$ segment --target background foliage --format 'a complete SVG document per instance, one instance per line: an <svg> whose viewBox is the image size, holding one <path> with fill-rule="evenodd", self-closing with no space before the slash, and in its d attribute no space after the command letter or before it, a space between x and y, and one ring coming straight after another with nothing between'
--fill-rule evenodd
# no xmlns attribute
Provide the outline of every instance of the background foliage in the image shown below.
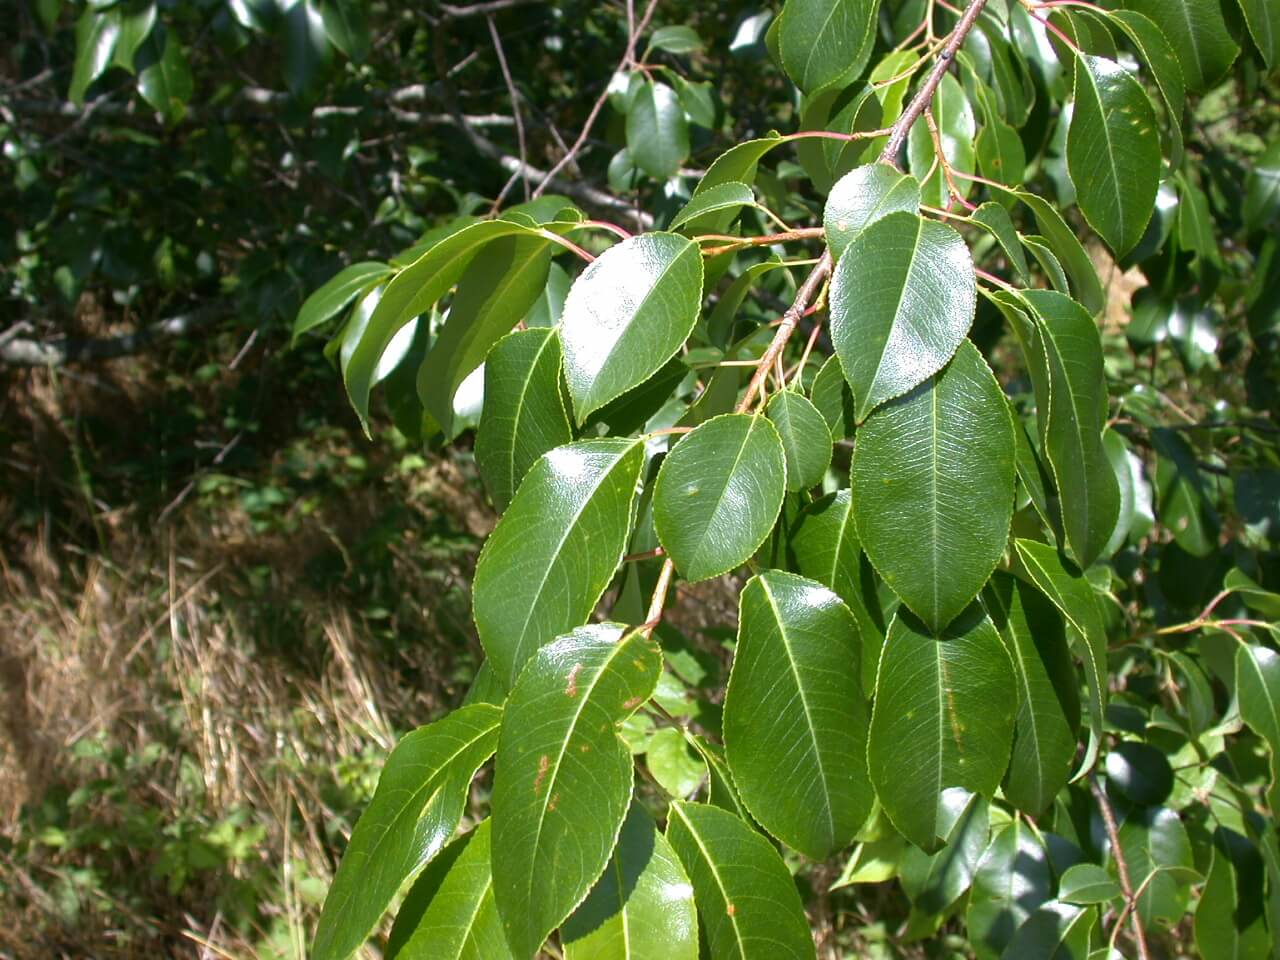
<svg viewBox="0 0 1280 960"><path fill-rule="evenodd" d="M824 84L864 77L928 10L942 37L954 21L941 3L885 3L866 50L850 61L811 55L818 32L797 19L767 52L766 29L777 11L745 6L44 1L20 6L6 40L0 131L4 139L5 784L14 800L0 845L0 946L14 955L139 955L220 948L235 955L301 955L355 817L372 796L378 769L398 737L459 703L481 658L470 620L471 558L496 516L480 492L477 463L500 509L516 492L494 480L469 432L446 457L423 455L433 427L474 427L475 410L439 398L426 417L393 373L368 416L372 445L340 402L333 373L313 334L289 350L294 322L329 327L381 266L346 274L355 279L329 301L303 299L350 264L409 263L404 251L458 217L483 217L527 198L608 98L573 159L548 187L593 215L636 229L680 226L672 219L725 148L771 132L877 126L853 98L822 100ZM1163 133L1159 181L1119 194L1114 226L1087 215L1107 198L1078 198L1061 104L1073 88L1061 37L1035 33L1039 43L969 49L990 85L966 113L960 83L943 82L936 116L958 168L1010 183L1025 181L1037 192L1017 215L1026 252L993 229L964 228L980 263L1006 279L1059 278L1101 318L1110 425L1104 453L1123 483L1128 534L1065 532L1111 559L1093 570L1113 699L1106 713L1103 768L1131 865L1164 863L1138 905L1156 952L1190 953L1207 943L1264 956L1275 917L1275 827L1241 811L1265 808L1269 751L1278 736L1239 693L1231 622L1275 620L1278 111L1266 4L1176 0L1209 26L1182 34L1160 4L1127 3L1168 31L1177 70L1162 69L1139 20L1134 32L1053 10L1053 24L1090 52L1113 60L1129 50L1148 68L1140 72ZM1121 934L1115 876L1071 859L1105 864L1103 827L1085 781L1066 791L1047 820L1010 819L1011 807L1039 807L1040 799L957 809L942 861L909 846L881 820L851 850L827 860L828 837L784 835L786 827L760 820L790 847L814 857L789 859L820 948L827 955L946 955L1011 935L1007 863L1023 858L1038 928L1053 936ZM660 636L667 657L658 706L681 721L635 717L627 739L641 753L645 797L716 797L717 732L741 580L682 588ZM762 206L794 225L823 222L824 195L851 161L837 143L803 142L773 152L756 175L749 201L722 189L717 200L759 234L775 230ZM747 250L703 315L711 343L774 321L797 293L788 272ZM1018 351L1014 320L980 297L972 337L1021 411L1036 402ZM647 414L628 431L590 371L566 368L571 420L530 445L526 466L597 409L617 434L645 429ZM781 393L768 419L789 437L823 411L823 372L803 367L809 408ZM665 836L690 872L688 846L698 832L733 831L696 803L672 807ZM1053 585L1032 591L997 577L987 604L1056 621ZM790 449L786 471L844 487L850 444L837 443L831 472ZM914 133L906 154L917 175L930 167L932 143ZM1034 503L1014 516L1016 536L1040 537ZM1125 226L1126 205L1157 211L1145 233ZM683 367L657 390L691 401ZM705 373L708 396L742 389L729 377ZM924 202L947 201L940 172L925 179ZM1245 623L1234 630L1265 651L1268 631ZM623 838L652 836L637 805ZM1035 195L1066 211L1067 227L1036 210ZM550 266L547 311L569 284ZM1087 263L1055 229L1089 240ZM488 778L472 797L477 820L486 808ZM680 558L681 573L698 580L699 557ZM610 66L646 64L611 83ZM662 344L637 343L637 356L657 357Z"/></svg>

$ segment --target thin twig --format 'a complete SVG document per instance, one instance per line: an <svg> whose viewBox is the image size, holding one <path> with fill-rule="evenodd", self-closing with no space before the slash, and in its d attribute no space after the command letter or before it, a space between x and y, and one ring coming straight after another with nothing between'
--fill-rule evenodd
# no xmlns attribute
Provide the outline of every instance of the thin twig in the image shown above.
<svg viewBox="0 0 1280 960"><path fill-rule="evenodd" d="M486 20L493 45L508 92L511 103L518 144L519 158L522 164L518 174L523 180L525 201L530 198L530 182L528 168L528 158L525 133L519 96L508 64L494 18L491 14L486 16ZM512 180L518 175L513 172ZM510 182L503 192L510 187Z"/></svg>
<svg viewBox="0 0 1280 960"><path fill-rule="evenodd" d="M608 98L607 84L592 107L578 137L565 155L550 169L534 191L533 197L539 197L555 176L572 162L585 143L598 116ZM621 71L634 61L634 52L639 37L644 31L657 7L657 0L650 0L640 20L630 32L625 52L614 72Z"/></svg>
<svg viewBox="0 0 1280 960"><path fill-rule="evenodd" d="M1131 883L1127 862L1122 851L1115 816L1109 800L1096 778L1089 777L1091 791L1098 804L1110 844L1111 852L1116 864L1119 883L1130 912L1135 940L1140 960L1151 960L1140 918L1136 906L1137 896Z"/></svg>

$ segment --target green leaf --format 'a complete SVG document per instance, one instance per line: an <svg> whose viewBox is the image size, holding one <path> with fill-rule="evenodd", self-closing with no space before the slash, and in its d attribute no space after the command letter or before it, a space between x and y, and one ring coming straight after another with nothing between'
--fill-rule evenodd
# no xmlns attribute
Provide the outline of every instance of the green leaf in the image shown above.
<svg viewBox="0 0 1280 960"><path fill-rule="evenodd" d="M1076 750L1075 731L1079 721L1077 682L1061 619L1053 606L1035 587L998 572L984 594L985 605L1001 635L1012 661L1017 685L1018 704L1012 753L1003 793L1011 804L1031 816L1040 816L1068 782Z"/></svg>
<svg viewBox="0 0 1280 960"><path fill-rule="evenodd" d="M294 96L301 98L311 94L332 59L332 49L324 28L323 20L314 0L298 0L291 6L283 9L282 27L284 34L284 48L281 62L287 87Z"/></svg>
<svg viewBox="0 0 1280 960"><path fill-rule="evenodd" d="M1280 790L1280 655L1269 648L1258 645L1240 644L1235 654L1236 686L1241 718L1253 731L1267 743L1271 756L1272 781L1271 802L1275 803Z"/></svg>
<svg viewBox="0 0 1280 960"><path fill-rule="evenodd" d="M773 527L781 508L786 482L785 454L776 429L766 417L743 414L729 414L709 419L681 438L664 460L656 481L654 497L654 522L660 542L684 579L695 581L718 576L749 560Z"/></svg>
<svg viewBox="0 0 1280 960"><path fill-rule="evenodd" d="M373 800L358 821L328 893L318 926L311 955L319 960L345 960L365 943L405 881L412 878L431 860L449 838L461 819L471 778L494 751L503 710L491 705L477 703L457 710L437 722L415 730L400 741L384 765Z"/></svg>
<svg viewBox="0 0 1280 960"><path fill-rule="evenodd" d="M552 251L551 243L542 236L501 236L479 250L471 259L460 279L446 320L418 373L418 391L424 405L448 436L453 433L454 397L460 384L482 363L493 345L519 322L541 296L547 281Z"/></svg>
<svg viewBox="0 0 1280 960"><path fill-rule="evenodd" d="M569 630L586 622L621 560L630 533L632 505L643 460L643 445L634 441L608 439L571 443L550 451L533 465L480 554L473 584L474 615L481 642L499 677L510 686L535 650Z"/></svg>
<svg viewBox="0 0 1280 960"><path fill-rule="evenodd" d="M966 917L968 936L978 960L995 960L1000 957L1019 927L1039 907L1051 899L1051 874L1047 852L1037 834L1020 818L1002 828L983 853L974 874Z"/></svg>
<svg viewBox="0 0 1280 960"><path fill-rule="evenodd" d="M566 377L578 424L584 423L590 413L649 378L678 351L694 327L700 308L703 278L702 260L697 244L674 233L655 233L631 238L609 249L586 268L571 287L562 316L562 337Z"/></svg>
<svg viewBox="0 0 1280 960"><path fill-rule="evenodd" d="M971 214L971 219L990 234L996 241L1014 273L1019 283L1029 286L1031 280L1027 262L1019 236L1006 209L1000 204L989 200Z"/></svg>
<svg viewBox="0 0 1280 960"><path fill-rule="evenodd" d="M1068 226L1057 208L1042 197L1024 190L1016 190L1008 192L1031 210L1039 230L1070 277L1074 296L1093 315L1100 313L1106 302L1106 295L1092 261L1078 238ZM997 190L997 196L1003 195Z"/></svg>
<svg viewBox="0 0 1280 960"><path fill-rule="evenodd" d="M194 80L185 54L175 34L161 26L153 31L138 61L139 68L138 89L143 98L170 124L178 122L185 115L186 105L194 93Z"/></svg>
<svg viewBox="0 0 1280 960"><path fill-rule="evenodd" d="M114 13L119 19L120 28L111 63L133 73L135 56L139 49L150 34L156 21L156 6L153 2L139 4L123 4L115 9Z"/></svg>
<svg viewBox="0 0 1280 960"><path fill-rule="evenodd" d="M1058 899L1068 903L1083 905L1108 903L1122 894L1120 887L1106 870L1092 863L1079 863L1068 868L1059 880Z"/></svg>
<svg viewBox="0 0 1280 960"><path fill-rule="evenodd" d="M505 938L495 904L491 868L490 820L486 819L465 837L450 846L458 849L443 852L421 875L402 905L388 942L387 960L428 956L442 960L514 960Z"/></svg>
<svg viewBox="0 0 1280 960"><path fill-rule="evenodd" d="M946 803L960 812L946 838L946 843L936 853L928 854L915 847L908 848L903 856L900 870L902 887L912 904L912 916L908 922L908 928L932 925L968 889L989 838L989 805L980 796L958 788L946 790Z"/></svg>
<svg viewBox="0 0 1280 960"><path fill-rule="evenodd" d="M665 960L698 960L698 927L692 887L679 860L665 837L658 832L653 820L640 804L633 800L609 864L589 896L561 928L565 960L644 960L661 957Z"/></svg>
<svg viewBox="0 0 1280 960"><path fill-rule="evenodd" d="M690 745L683 730L673 727L665 727L653 732L645 746L645 766L663 789L676 798L688 798L703 783L708 773L706 765L700 756Z"/></svg>
<svg viewBox="0 0 1280 960"><path fill-rule="evenodd" d="M344 378L352 405L367 431L369 398L379 360L394 335L411 319L426 312L452 288L476 253L489 242L503 237L519 235L529 236L534 232L525 225L499 220L475 223L441 237L391 280L361 335L353 344L344 367Z"/></svg>
<svg viewBox="0 0 1280 960"><path fill-rule="evenodd" d="M1014 544L1018 557L1031 580L1058 609L1067 622L1069 640L1085 664L1085 673L1090 695L1088 708L1091 736L1087 751L1077 770L1080 774L1092 768L1101 739L1107 690L1107 642L1105 625L1092 587L1084 576L1068 569L1057 551L1049 545L1019 538Z"/></svg>
<svg viewBox="0 0 1280 960"><path fill-rule="evenodd" d="M914 177L901 173L888 164L874 163L856 168L839 179L831 189L823 214L823 223L826 237L832 256L838 259L849 245L867 226L893 212L918 213L920 202L920 184Z"/></svg>
<svg viewBox="0 0 1280 960"><path fill-rule="evenodd" d="M363 5L355 0L321 0L319 7L325 32L331 43L350 59L356 62L362 62L370 51L370 32Z"/></svg>
<svg viewBox="0 0 1280 960"><path fill-rule="evenodd" d="M1238 0L1250 33L1256 46L1268 68L1274 70L1280 62L1280 5L1273 0Z"/></svg>
<svg viewBox="0 0 1280 960"><path fill-rule="evenodd" d="M660 28L654 31L649 41L649 48L661 50L676 54L685 54L694 52L702 48L702 42L694 28L684 25L673 25Z"/></svg>
<svg viewBox="0 0 1280 960"><path fill-rule="evenodd" d="M823 87L854 79L864 71L874 43L879 0L788 0L780 17L779 48L782 64L788 76L804 93L811 93Z"/></svg>
<svg viewBox="0 0 1280 960"><path fill-rule="evenodd" d="M755 206L754 194L749 186L737 181L726 181L697 194L678 212L669 225L669 229L675 230L704 215L721 211L738 210L745 206Z"/></svg>
<svg viewBox="0 0 1280 960"><path fill-rule="evenodd" d="M1171 924L1179 922L1187 911L1191 891L1188 876L1194 876L1192 850L1186 831L1177 814L1163 807L1132 809L1119 831L1120 846L1126 860L1130 877L1135 888L1145 884L1145 890L1138 897L1137 913L1144 927L1150 929L1157 919Z"/></svg>
<svg viewBox="0 0 1280 960"><path fill-rule="evenodd" d="M1242 893L1246 898L1256 895L1245 886L1248 882L1220 845L1215 845L1206 882L1195 911L1194 934L1196 945L1203 960L1262 960L1272 954L1273 944L1261 912L1241 903ZM1260 869L1254 879L1261 880Z"/></svg>
<svg viewBox="0 0 1280 960"><path fill-rule="evenodd" d="M975 137L977 130L976 119L970 99L959 82L950 72L943 77L931 105L942 150L952 168L964 172L975 172L976 166ZM947 207L949 196L948 185L940 168L936 163L937 151L925 119L921 117L913 124L908 139L908 168L922 183L922 201L935 207ZM963 197L972 191L971 181L956 177L956 185Z"/></svg>
<svg viewBox="0 0 1280 960"><path fill-rule="evenodd" d="M983 176L1001 183L1015 185L1022 182L1025 175L1027 163L1025 149L1018 131L997 115L988 117L988 121L978 132L975 144L977 164Z"/></svg>
<svg viewBox="0 0 1280 960"><path fill-rule="evenodd" d="M294 324L292 337L295 344L302 334L322 325L336 316L356 298L392 272L386 263L367 261L353 264L345 268L310 295L300 308Z"/></svg>
<svg viewBox="0 0 1280 960"><path fill-rule="evenodd" d="M860 645L857 625L847 607L831 591L810 579L772 570L751 579L741 593L738 640L724 706L724 740L729 765L743 801L755 819L777 838L817 861L847 845L871 812L875 797L866 773L866 732L869 709L860 681Z"/></svg>
<svg viewBox="0 0 1280 960"><path fill-rule="evenodd" d="M1107 58L1081 55L1075 61L1075 106L1068 129L1067 163L1078 204L1087 221L1119 257L1130 252L1142 238L1154 209L1161 168L1161 158L1154 111L1140 83L1118 63Z"/></svg>
<svg viewBox="0 0 1280 960"><path fill-rule="evenodd" d="M859 423L878 405L906 393L942 369L963 341L975 315L976 293L972 259L962 238L953 228L906 213L893 213L869 225L847 248L834 269L830 297L832 339L853 393Z"/></svg>
<svg viewBox="0 0 1280 960"><path fill-rule="evenodd" d="M1246 196L1244 203L1244 216L1246 225L1252 230L1264 228L1273 222L1280 213L1280 140L1269 146L1251 165L1245 179Z"/></svg>
<svg viewBox="0 0 1280 960"><path fill-rule="evenodd" d="M760 159L774 148L789 141L779 135L773 134L766 137L742 142L721 154L708 168L694 191L694 197L724 182L737 181L750 185L754 184ZM722 211L705 219L699 219L693 223L693 228L710 232L724 232L737 214L732 211Z"/></svg>
<svg viewBox="0 0 1280 960"><path fill-rule="evenodd" d="M498 744L492 804L494 889L507 940L516 956L532 957L550 933L573 912L605 870L630 803L634 771L630 752L618 734L618 725L652 694L662 667L661 649L640 630L625 634L623 625L596 624L579 628L537 651L520 675L508 699Z"/></svg>
<svg viewBox="0 0 1280 960"><path fill-rule="evenodd" d="M1134 803L1151 806L1164 802L1172 791L1174 783L1174 774L1169 762L1161 751L1147 744L1134 741L1120 741L1108 752L1105 762L1108 783L1120 794Z"/></svg>
<svg viewBox="0 0 1280 960"><path fill-rule="evenodd" d="M1182 68L1172 46L1162 30L1145 15L1132 10L1114 10L1109 13L1109 21L1124 32L1137 50L1141 64L1150 72L1166 106L1168 126L1162 133L1166 134L1170 145L1169 158L1170 166L1176 168L1182 156L1182 116L1185 103L1186 85Z"/></svg>
<svg viewBox="0 0 1280 960"><path fill-rule="evenodd" d="M120 17L116 11L100 12L87 6L75 24L76 56L67 99L79 106L83 105L87 88L110 66L121 31Z"/></svg>
<svg viewBox="0 0 1280 960"><path fill-rule="evenodd" d="M626 145L632 160L640 170L659 181L675 175L690 153L688 123L675 90L663 83L650 81L640 88L631 102L626 121Z"/></svg>
<svg viewBox="0 0 1280 960"><path fill-rule="evenodd" d="M1101 337L1093 320L1079 304L1054 291L1032 290L1022 292L1022 301L1029 306L1037 324L1034 332L1019 330L1033 379L1038 379L1037 396L1048 396L1047 412L1040 417L1042 444L1057 484L1066 539L1079 566L1086 568L1102 554L1116 527L1120 506L1120 490L1101 437L1108 407ZM1038 368L1035 355L1043 350L1044 366Z"/></svg>
<svg viewBox="0 0 1280 960"><path fill-rule="evenodd" d="M740 819L716 806L675 801L670 807L666 835L691 880L712 960L742 960L759 956L775 960L814 960L816 953L799 895L786 865L768 840Z"/></svg>
<svg viewBox="0 0 1280 960"><path fill-rule="evenodd" d="M821 482L832 457L832 438L825 419L809 400L797 391L788 389L778 392L768 403L765 414L775 427L781 440L785 456L787 489L793 491L807 490Z"/></svg>
<svg viewBox="0 0 1280 960"><path fill-rule="evenodd" d="M572 440L572 428L561 389L561 351L557 329L542 326L512 333L497 342L485 360L485 399L475 442L475 460L498 512L505 511L525 474L543 454Z"/></svg>
<svg viewBox="0 0 1280 960"><path fill-rule="evenodd" d="M1036 909L1018 929L1002 955L1002 960L1027 960L1031 958L1047 958L1051 960L1087 960L1090 954L1090 934L1096 919L1096 912L1056 901L1049 901Z"/></svg>
<svg viewBox="0 0 1280 960"><path fill-rule="evenodd" d="M881 656L868 743L868 767L880 804L896 828L913 843L927 851L936 850L945 832L943 790L956 786L991 798L999 784L1009 759L1016 703L1009 693L1015 682L1009 658L991 622L975 608L968 611L936 639L912 615L900 610L891 623Z"/></svg>
<svg viewBox="0 0 1280 960"><path fill-rule="evenodd" d="M1172 431L1162 428L1151 431L1152 444L1158 454L1156 465L1156 483L1158 494L1159 517L1164 527L1172 533L1175 541L1183 550L1195 557L1207 557L1217 550L1218 522L1209 493L1205 488L1194 451L1185 439Z"/></svg>
<svg viewBox="0 0 1280 960"><path fill-rule="evenodd" d="M1164 32L1176 54L1188 89L1192 92L1202 93L1221 82L1240 50L1228 31L1219 0L1124 0L1125 7L1145 15Z"/></svg>
<svg viewBox="0 0 1280 960"><path fill-rule="evenodd" d="M864 551L888 586L935 631L941 631L978 593L1005 551L1013 509L1015 445L1012 420L1001 389L978 350L965 340L948 367L911 393L879 410L859 428L850 475L857 529Z"/></svg>
<svg viewBox="0 0 1280 960"><path fill-rule="evenodd" d="M800 573L834 591L852 612L857 623L862 647L862 688L868 692L874 689L880 647L883 641L884 627L870 565L864 560L855 524L851 490L844 489L819 499L804 509L790 528L791 547Z"/></svg>
<svg viewBox="0 0 1280 960"><path fill-rule="evenodd" d="M835 442L853 436L856 426L853 395L837 356L831 356L823 363L810 388L810 400L823 417Z"/></svg>

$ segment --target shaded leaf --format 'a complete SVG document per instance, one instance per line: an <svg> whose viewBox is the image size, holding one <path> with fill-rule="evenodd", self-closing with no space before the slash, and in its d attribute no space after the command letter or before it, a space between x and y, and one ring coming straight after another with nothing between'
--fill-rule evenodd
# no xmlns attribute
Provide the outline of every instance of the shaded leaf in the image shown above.
<svg viewBox="0 0 1280 960"><path fill-rule="evenodd" d="M785 457L787 489L793 491L807 490L821 482L832 457L832 441L830 432L822 415L803 395L793 390L782 390L773 396L766 407L766 416L774 424L782 443Z"/></svg>
<svg viewBox="0 0 1280 960"><path fill-rule="evenodd" d="M874 43L879 0L787 0L780 21L778 43L782 64L788 76L806 93L859 76L865 68Z"/></svg>
<svg viewBox="0 0 1280 960"><path fill-rule="evenodd" d="M627 112L626 131L627 151L638 168L655 179L664 180L675 174L688 156L690 151L688 123L676 93L670 86L660 82L647 82L635 95Z"/></svg>
<svg viewBox="0 0 1280 960"><path fill-rule="evenodd" d="M1041 841L1022 819L1018 819L1001 829L984 852L974 874L966 917L969 939L979 960L994 960L1000 956L1024 921L1037 909L1051 899L1051 872L1047 853Z"/></svg>

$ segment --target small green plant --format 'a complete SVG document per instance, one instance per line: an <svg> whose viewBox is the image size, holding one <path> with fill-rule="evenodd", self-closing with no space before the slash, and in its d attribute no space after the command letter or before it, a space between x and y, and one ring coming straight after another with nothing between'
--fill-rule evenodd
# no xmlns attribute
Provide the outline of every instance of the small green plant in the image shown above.
<svg viewBox="0 0 1280 960"><path fill-rule="evenodd" d="M979 958L1157 956L1169 941L1210 958L1275 956L1280 910L1275 768L1280 752L1280 658L1275 651L1279 474L1272 421L1279 157L1274 143L1233 181L1213 166L1195 99L1237 71L1258 90L1277 57L1275 5L1201 0L908 2L789 0L760 41L798 90L795 133L763 132L720 153L676 206L695 129L716 124L711 92L670 65L702 43L688 26L646 31L654 5L636 22L608 99L624 120L625 144L608 168L615 188L667 183L634 219L654 230L590 218L565 197L541 193L491 219L459 218L390 261L350 265L303 304L296 336L346 317L331 346L353 407L367 426L375 384L405 435L441 443L475 429L474 458L500 519L481 552L472 585L474 620L487 657L464 706L401 740L351 838L315 935L314 957L343 960L361 948L399 902L385 954L392 957L751 958L814 957L810 915L865 884L896 880L909 909L891 908L897 946L948 932ZM736 630L684 638L667 616L682 585L728 576L739 591ZM1109 292L1096 264L1117 262L1146 277L1126 328L1102 322ZM457 839L476 771L493 761L488 815ZM725 684L694 653L732 662Z"/></svg>

